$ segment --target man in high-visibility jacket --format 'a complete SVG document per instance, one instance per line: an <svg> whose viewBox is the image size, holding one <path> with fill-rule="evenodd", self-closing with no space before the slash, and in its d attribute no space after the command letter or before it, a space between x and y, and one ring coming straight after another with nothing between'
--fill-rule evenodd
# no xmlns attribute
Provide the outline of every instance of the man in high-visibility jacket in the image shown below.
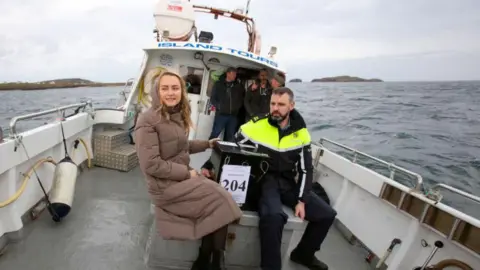
<svg viewBox="0 0 480 270"><path fill-rule="evenodd" d="M336 216L336 211L325 202L312 192L313 170L311 147L311 139L304 120L298 111L294 109L294 96L291 89L284 87L273 90L270 103L270 114L254 117L247 123L241 126L235 137L237 142L257 145L259 150L270 155L269 168L261 180L261 194L259 200L259 223L261 246L261 266L263 270L281 270L281 241L283 228L289 217L282 211L282 204L294 209L296 216L309 222L302 238L298 245L290 255L290 259L311 269L326 270L328 266L316 258L314 254L319 250ZM295 179L298 173L298 181Z"/></svg>

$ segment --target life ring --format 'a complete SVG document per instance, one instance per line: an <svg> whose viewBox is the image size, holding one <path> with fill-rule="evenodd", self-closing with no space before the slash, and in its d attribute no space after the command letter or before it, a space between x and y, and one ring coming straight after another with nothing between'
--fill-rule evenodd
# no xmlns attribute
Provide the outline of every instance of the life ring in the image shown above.
<svg viewBox="0 0 480 270"><path fill-rule="evenodd" d="M455 266L463 270L475 270L467 264L461 261L454 259L447 259L439 262L432 266L433 267L432 270L443 270L449 267Z"/></svg>
<svg viewBox="0 0 480 270"><path fill-rule="evenodd" d="M426 267L425 269L428 270L445 270L449 267L457 267L462 270L475 270L467 264L461 261L454 259L445 259L431 266ZM418 267L414 269L420 269L420 267Z"/></svg>

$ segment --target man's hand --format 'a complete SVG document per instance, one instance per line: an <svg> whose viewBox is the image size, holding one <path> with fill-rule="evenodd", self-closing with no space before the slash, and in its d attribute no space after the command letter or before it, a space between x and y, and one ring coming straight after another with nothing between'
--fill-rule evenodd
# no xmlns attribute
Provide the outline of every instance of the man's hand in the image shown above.
<svg viewBox="0 0 480 270"><path fill-rule="evenodd" d="M296 206L295 207L295 216L301 218L299 219L304 220L305 216L305 206L303 202L298 202Z"/></svg>
<svg viewBox="0 0 480 270"><path fill-rule="evenodd" d="M198 173L194 170L190 170L190 178L197 177L198 175Z"/></svg>
<svg viewBox="0 0 480 270"><path fill-rule="evenodd" d="M206 177L209 178L211 178L211 174L210 171L204 168L201 169L201 174Z"/></svg>
<svg viewBox="0 0 480 270"><path fill-rule="evenodd" d="M216 142L220 140L219 138L214 138L210 140L209 141L209 147L212 148L213 148Z"/></svg>

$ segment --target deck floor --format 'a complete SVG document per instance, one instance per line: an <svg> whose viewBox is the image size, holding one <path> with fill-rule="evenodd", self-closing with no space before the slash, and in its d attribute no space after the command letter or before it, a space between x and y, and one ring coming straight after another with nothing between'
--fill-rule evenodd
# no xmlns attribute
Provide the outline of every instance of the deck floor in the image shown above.
<svg viewBox="0 0 480 270"><path fill-rule="evenodd" d="M58 224L54 223L47 212L43 213L41 217L24 228L25 238L19 242L9 244L4 254L0 256L0 269L5 270L88 270L148 270L144 264L143 256L145 245L152 219L150 212L150 204L142 174L138 167L130 172L126 173L96 167L90 170L86 170L77 180L76 194L72 211L66 219ZM355 270L370 269L365 261L359 249L347 243L336 229L332 228L318 256L334 270ZM192 166L198 169L208 156L208 152L193 156ZM303 268L289 261L289 269L301 269Z"/></svg>

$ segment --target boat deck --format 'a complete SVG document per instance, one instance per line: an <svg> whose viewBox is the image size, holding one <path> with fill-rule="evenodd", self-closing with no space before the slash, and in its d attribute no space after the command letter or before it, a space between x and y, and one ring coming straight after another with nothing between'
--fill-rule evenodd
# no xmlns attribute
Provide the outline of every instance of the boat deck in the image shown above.
<svg viewBox="0 0 480 270"><path fill-rule="evenodd" d="M149 200L141 171L138 167L127 173L95 167L82 173L77 181L76 193L72 211L67 218L58 224L54 223L46 211L36 220L27 225L24 229L24 240L9 244L0 259L0 269L5 270L21 269L26 270L84 270L88 269L97 270L147 270L143 260L145 245L152 220ZM360 248L350 245L343 237L337 229L332 228L318 256L334 270L354 270L370 269ZM192 166L198 169L208 156L208 152L192 156ZM302 267L290 262L287 269L304 269Z"/></svg>

